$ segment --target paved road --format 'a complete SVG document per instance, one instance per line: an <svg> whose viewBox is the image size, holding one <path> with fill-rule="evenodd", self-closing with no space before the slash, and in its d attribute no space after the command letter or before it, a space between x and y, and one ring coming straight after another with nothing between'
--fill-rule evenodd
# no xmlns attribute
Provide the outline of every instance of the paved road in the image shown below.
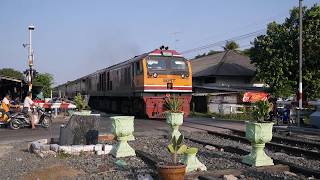
<svg viewBox="0 0 320 180"><path fill-rule="evenodd" d="M60 128L61 124L65 123L69 119L65 119L60 117L53 120L53 124L50 128L46 129L39 127L34 130L27 128L17 130L13 130L5 128L0 128L0 144L5 144L15 142L21 142L37 140L43 138L59 138ZM155 120L139 119L135 119L135 136L143 136L150 135L148 136L166 134L169 129L167 125L164 120ZM237 123L221 121L217 121L210 118L188 118L185 120L190 122L194 121L198 121L202 123L215 124L222 126L230 126L240 129L244 127L241 123ZM107 116L101 116L99 133L107 133L111 132L111 119ZM189 127L182 127L181 130L192 131L200 131Z"/></svg>

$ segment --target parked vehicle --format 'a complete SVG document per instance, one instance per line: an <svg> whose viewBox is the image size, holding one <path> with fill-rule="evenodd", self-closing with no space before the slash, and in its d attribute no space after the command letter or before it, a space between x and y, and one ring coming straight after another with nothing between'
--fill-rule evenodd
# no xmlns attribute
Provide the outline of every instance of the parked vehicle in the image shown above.
<svg viewBox="0 0 320 180"><path fill-rule="evenodd" d="M15 130L18 129L25 127L30 127L31 125L31 118L28 114L21 112L17 113L16 113L11 116L9 122L9 126L10 128ZM46 112L45 109L38 106L34 110L35 112L33 114L35 121L35 125L39 125L44 128L48 128L51 125L52 121L51 117L52 119L51 111Z"/></svg>

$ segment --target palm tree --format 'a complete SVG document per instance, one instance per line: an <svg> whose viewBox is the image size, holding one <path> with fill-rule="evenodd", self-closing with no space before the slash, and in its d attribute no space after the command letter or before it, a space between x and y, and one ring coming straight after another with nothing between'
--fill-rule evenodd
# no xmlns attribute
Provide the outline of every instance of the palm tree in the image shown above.
<svg viewBox="0 0 320 180"><path fill-rule="evenodd" d="M223 48L225 51L230 50L236 50L240 47L239 46L235 41L226 41L226 43L224 47Z"/></svg>

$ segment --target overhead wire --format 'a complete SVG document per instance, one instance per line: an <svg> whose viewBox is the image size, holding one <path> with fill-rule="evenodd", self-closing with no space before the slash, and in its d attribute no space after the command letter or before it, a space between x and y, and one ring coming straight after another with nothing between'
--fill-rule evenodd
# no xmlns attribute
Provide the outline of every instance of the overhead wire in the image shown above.
<svg viewBox="0 0 320 180"><path fill-rule="evenodd" d="M245 39L262 34L266 31L266 28L264 28L252 32L237 36L224 40L221 40L214 43L212 43L198 47L182 51L181 53L183 54L187 54L190 53L207 49L218 46L219 45L223 45L225 42L230 41L236 41Z"/></svg>

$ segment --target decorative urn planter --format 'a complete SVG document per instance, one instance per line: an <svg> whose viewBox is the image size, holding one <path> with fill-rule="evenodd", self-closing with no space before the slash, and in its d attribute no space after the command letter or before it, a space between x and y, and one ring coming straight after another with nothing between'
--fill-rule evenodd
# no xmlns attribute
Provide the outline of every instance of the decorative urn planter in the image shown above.
<svg viewBox="0 0 320 180"><path fill-rule="evenodd" d="M118 158L121 157L135 156L136 155L134 150L128 143L128 141L133 140L134 140L133 131L134 133L134 116L114 116L109 118L113 119L112 120L112 131L116 137L118 142L117 143L114 147L111 152L112 155Z"/></svg>
<svg viewBox="0 0 320 180"><path fill-rule="evenodd" d="M272 137L272 132L273 124L275 124L271 122L269 123L262 123L250 122L246 122L246 138L250 141L252 145L252 149L250 154L245 156L242 162L253 166L263 166L274 165L273 161L270 157L266 155L264 150L265 144L266 143L271 141Z"/></svg>
<svg viewBox="0 0 320 180"><path fill-rule="evenodd" d="M182 125L183 121L183 117L184 113L175 113L169 112L167 113L166 114L166 121L170 126L171 132L171 136L173 139L174 135L177 139L181 134L179 131L179 126Z"/></svg>
<svg viewBox="0 0 320 180"><path fill-rule="evenodd" d="M184 180L184 178L186 171L186 165L181 164L177 165L170 165L158 164L158 171L159 179L162 180Z"/></svg>
<svg viewBox="0 0 320 180"><path fill-rule="evenodd" d="M194 171L200 170L202 171L206 171L207 169L205 165L200 162L196 156L198 149L196 148L189 148L184 154L184 156L181 162L184 164L186 164L186 172L188 173Z"/></svg>

